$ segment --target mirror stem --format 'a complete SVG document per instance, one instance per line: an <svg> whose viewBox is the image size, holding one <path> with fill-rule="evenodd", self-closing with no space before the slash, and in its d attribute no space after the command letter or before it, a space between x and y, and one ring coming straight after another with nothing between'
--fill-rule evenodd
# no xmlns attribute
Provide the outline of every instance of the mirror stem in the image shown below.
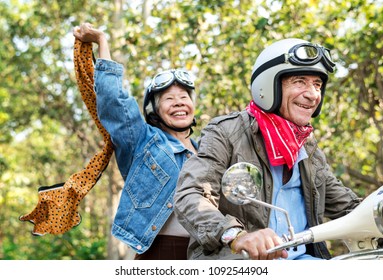
<svg viewBox="0 0 383 280"><path fill-rule="evenodd" d="M287 221L289 233L290 235L287 241L293 240L294 238L294 229L290 221L288 214L288 212L284 209L273 205L259 200L248 197L247 197L242 193L240 194L244 195L245 199L250 200L250 201L260 205L274 209L282 212L285 216Z"/></svg>

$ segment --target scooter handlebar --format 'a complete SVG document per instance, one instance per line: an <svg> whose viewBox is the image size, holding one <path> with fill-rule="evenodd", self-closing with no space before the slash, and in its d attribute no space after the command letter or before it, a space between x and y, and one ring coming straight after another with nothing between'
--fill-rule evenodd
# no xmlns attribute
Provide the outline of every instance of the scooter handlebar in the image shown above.
<svg viewBox="0 0 383 280"><path fill-rule="evenodd" d="M273 253L280 250L287 249L301 245L306 244L313 242L314 238L313 234L311 230L306 230L295 235L293 239L289 241L283 243L271 249L267 250L267 253Z"/></svg>
<svg viewBox="0 0 383 280"><path fill-rule="evenodd" d="M287 249L301 245L311 243L313 242L314 238L313 234L311 230L307 230L302 232L295 235L294 239L283 243L268 250L267 251L268 254L273 253L280 250ZM241 253L244 259L248 259L250 258L248 252L245 250L241 250Z"/></svg>

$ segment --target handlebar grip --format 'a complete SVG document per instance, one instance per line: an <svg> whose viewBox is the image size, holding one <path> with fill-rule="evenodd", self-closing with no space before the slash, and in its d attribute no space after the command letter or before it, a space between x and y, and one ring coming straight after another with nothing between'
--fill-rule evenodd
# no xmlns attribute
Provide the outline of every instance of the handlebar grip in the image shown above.
<svg viewBox="0 0 383 280"><path fill-rule="evenodd" d="M312 243L314 239L313 234L311 230L307 230L302 232L295 235L294 239L283 243L268 250L267 251L268 254L270 254L280 250L287 249L292 247L296 247L300 245L311 243ZM250 259L248 252L242 248L241 253L243 257L243 258L247 260Z"/></svg>

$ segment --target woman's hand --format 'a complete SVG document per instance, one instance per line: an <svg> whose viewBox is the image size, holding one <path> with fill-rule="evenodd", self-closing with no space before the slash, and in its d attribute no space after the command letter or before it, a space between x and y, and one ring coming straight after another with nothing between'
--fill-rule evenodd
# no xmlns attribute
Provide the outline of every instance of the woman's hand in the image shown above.
<svg viewBox="0 0 383 280"><path fill-rule="evenodd" d="M100 42L105 36L105 34L101 31L97 29L93 28L93 26L89 23L83 23L79 26L76 26L73 31L73 35L78 39L83 42L90 42L100 44Z"/></svg>
<svg viewBox="0 0 383 280"><path fill-rule="evenodd" d="M95 43L99 45L99 57L103 59L106 59L111 60L111 57L107 40L104 32L100 30L95 28L89 23L83 23L79 26L76 26L73 31L73 33L74 37L85 43Z"/></svg>

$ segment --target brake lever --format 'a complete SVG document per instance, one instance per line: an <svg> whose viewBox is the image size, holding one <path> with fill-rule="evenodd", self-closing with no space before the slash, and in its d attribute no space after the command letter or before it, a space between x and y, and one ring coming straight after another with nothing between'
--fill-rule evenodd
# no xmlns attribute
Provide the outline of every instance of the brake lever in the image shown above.
<svg viewBox="0 0 383 280"><path fill-rule="evenodd" d="M304 231L295 235L294 239L291 240L283 243L268 250L267 251L268 254L273 253L280 250L287 249L293 247L295 248L300 245L311 243L314 241L314 237L312 232L311 230L308 230Z"/></svg>

